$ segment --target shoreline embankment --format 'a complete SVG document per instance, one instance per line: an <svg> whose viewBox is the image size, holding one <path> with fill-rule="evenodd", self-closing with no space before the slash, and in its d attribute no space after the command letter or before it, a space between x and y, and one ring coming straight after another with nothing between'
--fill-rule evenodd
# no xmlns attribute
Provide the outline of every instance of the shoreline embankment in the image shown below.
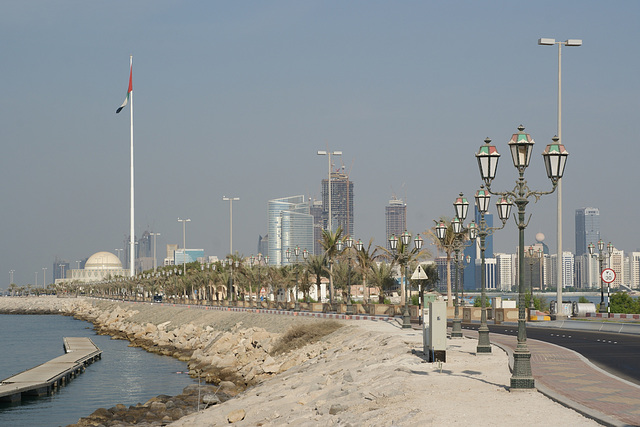
<svg viewBox="0 0 640 427"><path fill-rule="evenodd" d="M181 406L181 411L169 411L158 402L169 396L154 398L144 404L129 408L119 404L109 410L101 408L88 417L79 421L78 425L94 425L94 421L118 423L128 419L130 423L153 422L164 424L178 419L202 407L226 401L249 387L299 364L311 355L298 352L276 356L272 355L274 347L281 336L294 325L319 323L323 320L311 318L293 318L286 316L274 316L266 323L264 316L243 312L223 312L208 310L195 310L187 307L83 298L29 297L9 298L0 298L0 314L66 315L92 323L97 333L129 341L131 346L140 347L151 352L176 358L187 363L189 368L189 375L213 386L206 386L200 390L201 406L197 401L197 389L190 385L177 399L188 400L180 405L170 404L169 409ZM139 414L135 418L124 412L140 412L146 406L152 414Z"/></svg>
<svg viewBox="0 0 640 427"><path fill-rule="evenodd" d="M134 345L186 360L192 375L208 379L219 385L203 387L198 395L198 385L187 387L181 396L158 396L143 404L127 407L120 405L107 409L101 408L78 422L77 426L214 426L234 423L240 426L346 426L489 425L493 426L512 425L532 426L562 422L564 426L597 426L595 422L535 391L509 392L510 376L507 354L494 345L490 355L476 356L476 339L447 339L447 363L427 363L422 350L422 331L401 328L391 321L339 321L341 327L314 339L290 333L296 330L310 330L325 323L324 319L235 311L220 311L164 305L120 302L79 298L0 298L0 313L56 314L69 315L92 322L98 332L129 340ZM302 346L292 345L280 354L272 351L283 343L295 343L300 338Z"/></svg>

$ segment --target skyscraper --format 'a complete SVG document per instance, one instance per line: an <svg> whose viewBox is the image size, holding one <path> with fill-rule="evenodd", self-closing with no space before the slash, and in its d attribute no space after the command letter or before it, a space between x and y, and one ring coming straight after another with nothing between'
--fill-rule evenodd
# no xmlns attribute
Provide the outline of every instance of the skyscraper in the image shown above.
<svg viewBox="0 0 640 427"><path fill-rule="evenodd" d="M314 244L313 217L310 213L309 200L305 201L304 196L292 196L268 201L268 245L269 265L287 265L295 262L294 256L288 261L285 255L287 249L293 250L297 245L302 250L306 249L310 254L314 254Z"/></svg>
<svg viewBox="0 0 640 427"><path fill-rule="evenodd" d="M354 236L353 202L354 198L353 186L353 182L349 180L349 176L343 172L331 172L331 223L332 231L336 231L338 227L342 227L342 236ZM324 225L324 229L328 229L329 207L329 194L328 179L322 179L322 213Z"/></svg>
<svg viewBox="0 0 640 427"><path fill-rule="evenodd" d="M470 256L470 262L464 266L464 280L463 285L465 290L472 290L481 289L481 276L482 272L481 263L480 239L478 238L475 243L464 249L464 257ZM485 236L485 268L487 272L486 279L486 289L496 289L495 277L495 273L490 270L495 263L493 251L493 234ZM493 227L493 214L487 212L484 216L487 227ZM474 221L479 225L481 217L476 205L474 208Z"/></svg>
<svg viewBox="0 0 640 427"><path fill-rule="evenodd" d="M406 220L406 205L403 201L398 199L394 196L389 202L385 209L387 248L390 249L388 238L389 237L395 234L399 238L403 232L407 229Z"/></svg>
<svg viewBox="0 0 640 427"><path fill-rule="evenodd" d="M319 256L323 251L322 245L321 243L322 239L323 223L323 209L321 200L313 200L310 207L310 213L313 217L314 237L314 253Z"/></svg>
<svg viewBox="0 0 640 427"><path fill-rule="evenodd" d="M600 232L599 209L590 207L586 208L577 209L575 213L575 256L577 257L588 253L588 247L589 243L593 243L597 248L597 243L600 238Z"/></svg>

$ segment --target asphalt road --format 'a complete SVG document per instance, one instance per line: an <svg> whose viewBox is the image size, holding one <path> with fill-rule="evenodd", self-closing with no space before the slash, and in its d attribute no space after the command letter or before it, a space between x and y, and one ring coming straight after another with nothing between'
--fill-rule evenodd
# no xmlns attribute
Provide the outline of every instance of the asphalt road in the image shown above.
<svg viewBox="0 0 640 427"><path fill-rule="evenodd" d="M527 328L527 338L548 342L568 348L577 352L602 369L621 378L634 383L640 386L640 335L582 330L570 330L537 326ZM517 326L509 325L488 325L491 333L496 333L517 336ZM478 329L479 324L464 324L462 329Z"/></svg>

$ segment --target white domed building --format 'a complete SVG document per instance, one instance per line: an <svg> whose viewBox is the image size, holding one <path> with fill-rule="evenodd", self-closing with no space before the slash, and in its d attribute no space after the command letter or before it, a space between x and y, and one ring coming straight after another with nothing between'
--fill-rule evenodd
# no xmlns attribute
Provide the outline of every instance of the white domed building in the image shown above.
<svg viewBox="0 0 640 427"><path fill-rule="evenodd" d="M128 276L128 270L123 269L122 264L118 257L110 252L103 251L93 254L86 262L83 269L72 269L62 281L89 282L95 282L113 278L120 276L124 277Z"/></svg>

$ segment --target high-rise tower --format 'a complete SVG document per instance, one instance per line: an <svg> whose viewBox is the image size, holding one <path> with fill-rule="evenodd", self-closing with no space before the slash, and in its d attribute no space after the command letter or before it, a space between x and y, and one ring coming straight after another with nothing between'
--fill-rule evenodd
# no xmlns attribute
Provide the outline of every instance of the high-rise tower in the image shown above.
<svg viewBox="0 0 640 427"><path fill-rule="evenodd" d="M353 183L345 172L331 172L331 225L334 232L338 227L342 227L342 236L354 236L353 201L354 200ZM328 226L329 210L329 205L328 200L329 196L328 185L329 179L322 179L322 213L325 230Z"/></svg>
<svg viewBox="0 0 640 427"><path fill-rule="evenodd" d="M305 196L293 196L284 198L268 200L268 236L269 234L268 246L269 264L274 265L285 265L295 263L295 258L287 260L285 254L287 249L293 251L296 246L299 246L301 251L305 249L311 254L314 254L313 229L313 217L310 213L309 200L305 201ZM302 261L301 257L298 261Z"/></svg>
<svg viewBox="0 0 640 427"><path fill-rule="evenodd" d="M586 208L577 209L575 213L575 256L578 257L588 253L588 247L589 243L593 243L597 248L597 243L600 238L600 230L599 209L590 207Z"/></svg>
<svg viewBox="0 0 640 427"><path fill-rule="evenodd" d="M406 204L401 200L394 197L385 208L387 248L390 249L388 238L389 237L395 234L399 238L403 232L407 229L406 220Z"/></svg>

